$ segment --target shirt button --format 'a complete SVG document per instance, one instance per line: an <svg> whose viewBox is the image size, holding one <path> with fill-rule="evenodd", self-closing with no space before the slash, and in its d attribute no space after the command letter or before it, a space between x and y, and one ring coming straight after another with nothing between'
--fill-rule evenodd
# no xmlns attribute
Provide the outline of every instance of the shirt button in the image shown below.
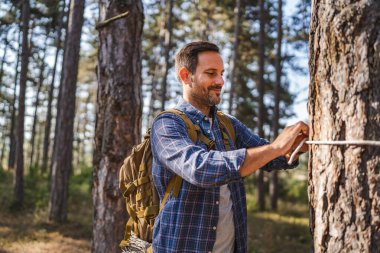
<svg viewBox="0 0 380 253"><path fill-rule="evenodd" d="M213 230L216 230L216 226L215 227L214 225Z"/></svg>
<svg viewBox="0 0 380 253"><path fill-rule="evenodd" d="M199 123L199 120L196 120L197 123Z"/></svg>
<svg viewBox="0 0 380 253"><path fill-rule="evenodd" d="M208 133L210 133L210 130L207 130Z"/></svg>
<svg viewBox="0 0 380 253"><path fill-rule="evenodd" d="M218 205L219 203L219 201L214 202Z"/></svg>

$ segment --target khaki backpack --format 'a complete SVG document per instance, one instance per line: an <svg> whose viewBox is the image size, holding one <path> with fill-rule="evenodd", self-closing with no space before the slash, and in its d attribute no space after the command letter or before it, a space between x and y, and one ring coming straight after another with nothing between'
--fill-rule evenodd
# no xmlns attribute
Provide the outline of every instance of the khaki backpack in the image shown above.
<svg viewBox="0 0 380 253"><path fill-rule="evenodd" d="M119 173L119 186L126 201L126 208L129 215L129 219L126 224L124 239L121 242L119 246L124 247L128 246L132 231L139 238L150 243L152 242L153 227L155 218L166 203L168 196L172 193L173 197L177 197L181 188L182 178L177 175L170 180L163 199L160 206L160 201L153 182L152 171L152 163L153 159L151 150L150 135L150 129L148 129L143 142L133 147L131 154L125 159ZM176 109L170 109L160 113L159 115L166 113L172 113L181 117L184 121L186 125L190 139L195 143L198 138L208 146L209 150L213 147L215 143L202 134L200 128L191 121L184 113ZM231 150L229 145L228 134L235 143L235 132L232 124L228 117L221 112L217 111L217 116L219 120L224 143L227 150Z"/></svg>

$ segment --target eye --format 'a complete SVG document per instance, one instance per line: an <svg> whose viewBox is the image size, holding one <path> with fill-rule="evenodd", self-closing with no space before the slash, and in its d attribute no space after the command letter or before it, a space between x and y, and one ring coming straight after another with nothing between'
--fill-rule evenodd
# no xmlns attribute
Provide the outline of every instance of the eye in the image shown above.
<svg viewBox="0 0 380 253"><path fill-rule="evenodd" d="M216 74L216 72L207 72L205 73L211 76L215 76Z"/></svg>

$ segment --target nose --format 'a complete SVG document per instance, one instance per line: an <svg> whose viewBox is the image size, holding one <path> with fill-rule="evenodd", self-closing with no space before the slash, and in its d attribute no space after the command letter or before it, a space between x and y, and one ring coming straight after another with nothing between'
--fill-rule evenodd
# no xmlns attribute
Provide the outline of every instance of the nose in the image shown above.
<svg viewBox="0 0 380 253"><path fill-rule="evenodd" d="M223 86L224 84L224 80L222 75L218 75L218 77L216 81L216 84Z"/></svg>

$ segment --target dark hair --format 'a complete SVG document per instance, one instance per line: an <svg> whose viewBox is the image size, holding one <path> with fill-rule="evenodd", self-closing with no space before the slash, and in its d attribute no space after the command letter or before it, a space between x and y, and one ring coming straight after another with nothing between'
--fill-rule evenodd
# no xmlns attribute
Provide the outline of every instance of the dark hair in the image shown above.
<svg viewBox="0 0 380 253"><path fill-rule="evenodd" d="M187 44L181 49L179 51L176 55L175 60L175 67L178 80L182 81L181 80L179 74L179 70L183 67L184 67L189 70L190 73L194 74L198 63L198 54L201 52L209 51L213 51L219 53L219 47L216 45L210 42L204 41L195 41L197 42L192 42Z"/></svg>

